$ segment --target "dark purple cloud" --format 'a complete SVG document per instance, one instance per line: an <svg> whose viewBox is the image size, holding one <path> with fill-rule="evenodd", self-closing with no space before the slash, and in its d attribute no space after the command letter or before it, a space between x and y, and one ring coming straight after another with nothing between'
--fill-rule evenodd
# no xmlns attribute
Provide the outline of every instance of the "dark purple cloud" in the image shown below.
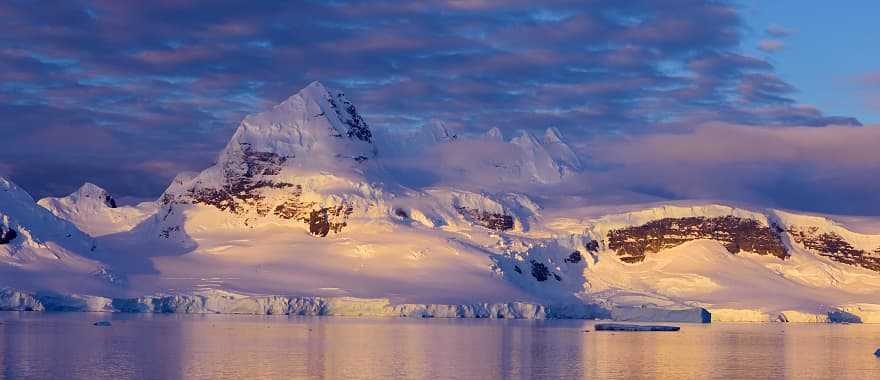
<svg viewBox="0 0 880 380"><path fill-rule="evenodd" d="M560 127L568 136L587 141L609 135L644 135L673 126L715 121L745 124L821 126L838 123L856 123L854 119L829 117L794 100L795 89L776 75L770 62L743 54L740 46L745 25L739 9L724 1L695 0L633 1L426 1L409 3L345 1L251 2L229 1L181 2L64 1L38 2L12 0L0 4L0 150L0 173L6 173L37 196L69 192L86 179L103 185L116 193L137 197L154 197L177 171L208 166L244 114L262 110L316 79L346 91L376 127L401 128L416 126L433 117L470 130ZM780 39L786 34L780 30L766 32Z"/></svg>
<svg viewBox="0 0 880 380"><path fill-rule="evenodd" d="M772 207L851 215L880 215L880 182L873 173L880 171L880 126L874 125L861 127L837 126L823 128L706 124L686 133L665 133L607 139L601 143L593 142L586 148L596 160L608 169L588 174L596 198L614 196L624 191L643 195L643 199L697 199L735 201Z"/></svg>

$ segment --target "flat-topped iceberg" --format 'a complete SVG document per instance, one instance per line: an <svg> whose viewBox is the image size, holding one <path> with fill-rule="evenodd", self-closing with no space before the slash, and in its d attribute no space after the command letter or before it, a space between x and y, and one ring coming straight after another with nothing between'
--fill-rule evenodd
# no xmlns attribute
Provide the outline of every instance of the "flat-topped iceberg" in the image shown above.
<svg viewBox="0 0 880 380"><path fill-rule="evenodd" d="M596 324L595 327L596 331L631 331L635 332L646 331L659 331L670 332L679 331L681 327L675 326L647 325L626 324L605 323L601 324Z"/></svg>

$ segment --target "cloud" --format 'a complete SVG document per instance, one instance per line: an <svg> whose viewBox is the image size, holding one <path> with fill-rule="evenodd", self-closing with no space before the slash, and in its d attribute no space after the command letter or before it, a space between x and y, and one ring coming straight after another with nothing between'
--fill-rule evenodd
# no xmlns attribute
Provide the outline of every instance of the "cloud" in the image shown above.
<svg viewBox="0 0 880 380"><path fill-rule="evenodd" d="M769 53L777 52L785 47L785 43L784 39L796 33L795 30L787 28L777 24L773 24L765 29L764 33L766 37L762 39L758 42L757 48L762 51Z"/></svg>
<svg viewBox="0 0 880 380"><path fill-rule="evenodd" d="M867 107L880 110L880 72L869 72L849 78L848 81L850 85L858 95L859 97L863 99Z"/></svg>
<svg viewBox="0 0 880 380"><path fill-rule="evenodd" d="M837 126L822 128L800 127L752 126L715 123L700 126L687 133L665 133L592 142L586 149L609 170L590 174L594 188L611 192L625 190L648 197L662 194L656 199L702 199L736 201L765 206L832 213L859 215L880 215L880 178L869 174L880 170L880 156L876 153L880 142L880 126Z"/></svg>
<svg viewBox="0 0 880 380"><path fill-rule="evenodd" d="M773 24L768 26L765 32L768 36L780 38L783 37L787 37L795 33L795 30L787 28L777 24Z"/></svg>
<svg viewBox="0 0 880 380"><path fill-rule="evenodd" d="M872 72L866 74L860 75L855 78L855 81L866 86L880 87L880 72Z"/></svg>
<svg viewBox="0 0 880 380"><path fill-rule="evenodd" d="M0 176L9 176L12 174L15 169L14 165L7 163L0 163Z"/></svg>
<svg viewBox="0 0 880 380"><path fill-rule="evenodd" d="M767 52L775 52L780 50L784 48L785 44L782 40L774 39L765 39L758 42L758 49Z"/></svg>
<svg viewBox="0 0 880 380"><path fill-rule="evenodd" d="M673 125L691 125L713 121L762 125L822 125L856 121L832 117L796 103L794 87L777 77L770 62L741 52L745 19L734 2L710 0L644 1L460 1L434 0L402 4L396 1L254 2L245 7L234 1L157 2L137 3L99 0L4 3L0 12L0 105L0 160L15 166L14 177L39 196L73 189L86 178L119 193L139 197L158 195L173 175L173 166L137 167L137 163L179 161L181 169L209 166L242 117L275 104L314 79L346 91L375 128L406 129L437 117L473 133L494 126L507 130L558 127L567 135L584 141L605 136L637 136ZM791 33L772 27L766 32L775 40Z"/></svg>

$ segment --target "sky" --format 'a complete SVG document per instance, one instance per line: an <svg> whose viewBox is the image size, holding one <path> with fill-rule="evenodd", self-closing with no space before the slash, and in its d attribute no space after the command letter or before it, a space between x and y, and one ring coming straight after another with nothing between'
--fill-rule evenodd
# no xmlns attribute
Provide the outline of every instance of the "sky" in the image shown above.
<svg viewBox="0 0 880 380"><path fill-rule="evenodd" d="M177 172L209 167L244 115L267 109L315 79L347 93L373 128L412 129L438 118L463 134L476 134L497 126L509 136L521 129L537 132L551 126L559 128L579 152L595 161L583 179L600 192L640 192L667 199L720 198L802 210L880 216L880 180L871 175L879 170L877 125L880 119L880 53L874 42L871 16L880 13L880 4L865 0L835 2L805 1L610 0L554 1L432 0L408 3L372 1L211 2L13 1L0 2L0 173L9 177L37 197L67 194L89 180L126 199L156 198Z"/></svg>

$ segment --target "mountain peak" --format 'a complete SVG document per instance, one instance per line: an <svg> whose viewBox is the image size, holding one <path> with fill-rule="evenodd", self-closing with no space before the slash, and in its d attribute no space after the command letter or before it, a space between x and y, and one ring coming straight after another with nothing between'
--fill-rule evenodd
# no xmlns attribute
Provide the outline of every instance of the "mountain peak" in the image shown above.
<svg viewBox="0 0 880 380"><path fill-rule="evenodd" d="M554 127L550 127L546 129L543 140L544 144L558 143L562 143L562 139L558 130Z"/></svg>
<svg viewBox="0 0 880 380"><path fill-rule="evenodd" d="M34 203L33 198L24 190L19 187L13 182L7 178L0 176L0 192L5 193L7 197L15 200L18 202L27 204L30 203Z"/></svg>
<svg viewBox="0 0 880 380"><path fill-rule="evenodd" d="M491 141L499 142L503 142L504 140L502 131L497 127L493 127L483 134L483 139Z"/></svg>
<svg viewBox="0 0 880 380"><path fill-rule="evenodd" d="M541 144L535 136L531 133L525 130L520 130L519 135L511 140L511 143L515 144L523 148L531 149L540 146Z"/></svg>
<svg viewBox="0 0 880 380"><path fill-rule="evenodd" d="M117 206L115 199L104 189L92 183L86 182L75 192L69 195L72 201L79 203L80 202L88 202L88 201L100 203L109 208L116 208Z"/></svg>
<svg viewBox="0 0 880 380"><path fill-rule="evenodd" d="M319 81L313 81L292 95L280 104L286 103L298 97L304 98L316 101L321 101L325 99L332 98L333 94Z"/></svg>
<svg viewBox="0 0 880 380"><path fill-rule="evenodd" d="M27 249L45 253L56 248L62 249L69 249L76 252L87 252L93 247L89 238L68 221L58 218L45 208L38 205L28 193L7 178L0 177L0 226L7 231L12 230L21 238L21 243L27 245ZM9 253L4 251L0 244L0 258ZM52 257L59 259L57 255L45 255L45 257ZM58 244L49 245L45 243L50 241ZM10 233L6 232L8 239Z"/></svg>
<svg viewBox="0 0 880 380"><path fill-rule="evenodd" d="M328 89L320 81L314 81L274 108L283 107L291 103L294 108L301 103L314 103L321 111L313 116L318 117L322 116L328 119L335 130L335 134L363 141L372 144L372 133L369 127L352 102L347 98L343 92Z"/></svg>
<svg viewBox="0 0 880 380"><path fill-rule="evenodd" d="M424 130L426 130L429 136L433 143L441 143L450 142L458 139L458 135L451 131L449 129L443 121L436 119L431 119L425 127Z"/></svg>
<svg viewBox="0 0 880 380"><path fill-rule="evenodd" d="M316 170L337 169L341 165L352 165L374 157L377 153L371 130L352 102L341 92L329 90L316 80L286 100L266 111L245 117L229 143L220 156L219 162L234 171L249 157L274 157L278 164L292 165Z"/></svg>
<svg viewBox="0 0 880 380"><path fill-rule="evenodd" d="M576 153L571 148L563 139L561 134L554 126L546 129L543 139L543 143L544 147L554 160L560 165L570 170L576 171L581 169L583 164Z"/></svg>

